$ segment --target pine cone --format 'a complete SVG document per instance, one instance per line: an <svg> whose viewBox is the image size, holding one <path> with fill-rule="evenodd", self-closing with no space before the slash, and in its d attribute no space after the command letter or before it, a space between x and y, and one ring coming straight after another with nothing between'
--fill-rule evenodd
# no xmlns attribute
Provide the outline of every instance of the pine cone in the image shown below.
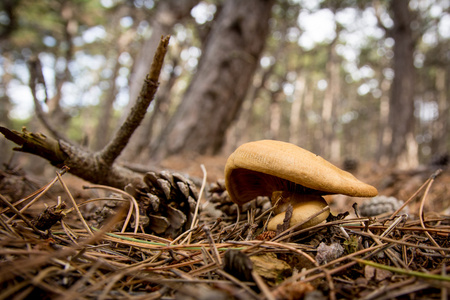
<svg viewBox="0 0 450 300"><path fill-rule="evenodd" d="M189 228L192 221L198 195L196 186L189 180L177 173L170 173L166 171L162 171L158 173L148 172L144 177L144 181L147 186L142 189L136 189L136 198L140 207L141 213L149 218L145 228L157 234L171 237L175 237Z"/></svg>
<svg viewBox="0 0 450 300"><path fill-rule="evenodd" d="M221 212L222 216L226 216L235 218L237 216L238 206L231 201L225 186L225 180L219 180L216 182L211 184L208 195L209 202L213 205L215 210ZM271 206L269 197L257 197L257 198L243 205L241 209L241 213L245 213L251 209L258 209L255 214L257 215L263 211L268 210Z"/></svg>

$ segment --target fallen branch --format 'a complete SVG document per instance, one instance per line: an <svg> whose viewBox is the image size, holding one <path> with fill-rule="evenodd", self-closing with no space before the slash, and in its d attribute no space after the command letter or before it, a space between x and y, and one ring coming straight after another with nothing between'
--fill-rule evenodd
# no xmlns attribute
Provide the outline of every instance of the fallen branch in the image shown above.
<svg viewBox="0 0 450 300"><path fill-rule="evenodd" d="M162 37L154 56L149 73L146 78L137 101L127 118L108 145L103 149L95 153L90 152L61 139L57 140L40 133L35 133L28 131L24 127L21 132L2 127L0 127L0 131L5 137L20 146L13 150L34 154L39 156L47 160L53 165L57 167L68 166L69 172L85 180L98 184L106 185L122 189L129 183L139 185L143 182L141 175L114 163L117 158L126 146L129 140L136 129L141 123L144 117L148 107L153 100L157 90L159 77L169 42L170 36Z"/></svg>

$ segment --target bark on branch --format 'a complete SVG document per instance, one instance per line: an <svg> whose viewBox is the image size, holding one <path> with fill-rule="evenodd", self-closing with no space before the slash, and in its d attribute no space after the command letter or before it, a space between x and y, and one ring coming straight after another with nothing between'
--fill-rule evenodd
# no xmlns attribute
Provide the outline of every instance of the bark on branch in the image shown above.
<svg viewBox="0 0 450 300"><path fill-rule="evenodd" d="M162 37L156 52L151 66L150 71L145 80L138 99L123 125L119 129L109 144L99 152L93 153L71 144L63 140L58 140L47 136L43 134L30 132L23 128L21 133L4 127L0 127L0 132L8 139L20 146L13 150L34 154L46 159L53 165L59 167L65 166L69 167L69 172L85 180L95 183L111 186L122 189L129 183L133 183L139 185L142 181L142 176L116 164L113 163L126 146L133 133L143 120L148 107L152 101L157 90L159 77L168 45L170 36Z"/></svg>

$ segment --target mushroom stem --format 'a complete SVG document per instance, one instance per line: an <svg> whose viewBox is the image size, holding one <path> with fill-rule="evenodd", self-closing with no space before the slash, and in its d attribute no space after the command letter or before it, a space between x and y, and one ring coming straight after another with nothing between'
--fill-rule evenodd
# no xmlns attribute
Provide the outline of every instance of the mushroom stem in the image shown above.
<svg viewBox="0 0 450 300"><path fill-rule="evenodd" d="M329 204L319 195L314 195L284 192L280 191L275 191L272 195L272 203L276 206L274 210L276 214L269 222L267 229L277 231L277 225L282 224L285 217L285 212L289 204L291 204L293 208L292 216L290 222L290 227L303 222L316 213L320 212L325 207ZM307 228L319 224L327 218L329 214L329 209L304 224L299 228Z"/></svg>

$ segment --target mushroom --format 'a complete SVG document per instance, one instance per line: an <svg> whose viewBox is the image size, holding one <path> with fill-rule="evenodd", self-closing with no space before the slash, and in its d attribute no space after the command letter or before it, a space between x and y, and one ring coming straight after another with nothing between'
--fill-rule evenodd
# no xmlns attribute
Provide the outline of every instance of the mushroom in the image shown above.
<svg viewBox="0 0 450 300"><path fill-rule="evenodd" d="M327 203L322 196L333 194L341 194L358 197L373 197L377 195L377 189L356 179L353 175L340 169L317 155L290 143L272 140L261 140L243 144L232 153L227 161L225 169L225 185L231 199L234 203L241 205L259 196L270 196L275 214L268 224L268 230L276 230L278 224L282 224L289 204L293 207L292 215L289 226L293 226L303 222L326 207ZM329 214L329 208L300 227L305 228L313 226L325 220Z"/></svg>

